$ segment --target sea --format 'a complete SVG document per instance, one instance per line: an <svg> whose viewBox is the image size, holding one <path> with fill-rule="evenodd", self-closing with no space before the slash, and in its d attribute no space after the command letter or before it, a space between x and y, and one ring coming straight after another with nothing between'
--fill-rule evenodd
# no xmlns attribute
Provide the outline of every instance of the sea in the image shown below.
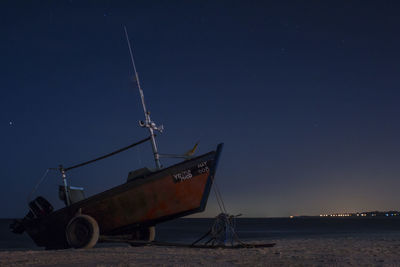
<svg viewBox="0 0 400 267"><path fill-rule="evenodd" d="M300 238L324 238L347 237L364 237L380 235L400 235L400 217L396 217L342 218L307 217L291 218L236 218L236 233L241 240L247 242L256 241L273 242L276 240ZM190 244L205 234L213 224L215 220L214 218L181 218L156 225L156 241ZM9 225L13 219L0 219L0 250L39 250L43 249L36 246L27 234L15 234L9 231ZM122 245L122 246L127 244L110 244L110 246ZM99 246L107 246L107 244L102 244Z"/></svg>

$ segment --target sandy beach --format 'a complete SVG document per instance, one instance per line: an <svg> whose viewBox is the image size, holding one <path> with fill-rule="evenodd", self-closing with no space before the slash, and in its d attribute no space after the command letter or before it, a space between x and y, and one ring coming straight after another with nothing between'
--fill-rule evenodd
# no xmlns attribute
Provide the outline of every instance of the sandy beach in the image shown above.
<svg viewBox="0 0 400 267"><path fill-rule="evenodd" d="M0 50L0 246L0 267L39 266L219 266L400 266L400 1L117 1L70 0L24 1L0 0L1 21ZM238 247L221 246L235 241Z"/></svg>
<svg viewBox="0 0 400 267"><path fill-rule="evenodd" d="M0 266L135 266L142 265L165 266L199 266L203 265L212 266L330 266L400 266L400 234L391 234L389 235L367 235L360 237L303 238L267 240L270 242L276 242L276 246L272 248L242 249L203 249L153 246L135 247L126 246L110 247L97 247L93 249L81 250L37 251L33 250L23 251L0 251Z"/></svg>

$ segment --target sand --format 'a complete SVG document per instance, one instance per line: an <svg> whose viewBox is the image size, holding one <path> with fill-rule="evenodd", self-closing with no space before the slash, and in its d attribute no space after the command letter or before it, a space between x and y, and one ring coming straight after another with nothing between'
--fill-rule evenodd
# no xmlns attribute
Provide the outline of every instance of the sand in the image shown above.
<svg viewBox="0 0 400 267"><path fill-rule="evenodd" d="M267 242L277 242L276 246L272 248L242 249L201 249L153 246L135 247L124 246L118 247L97 247L92 249L80 250L69 249L65 250L51 251L30 250L26 251L0 251L0 266L135 266L142 265L165 266L286 266L391 266L400 266L400 234L386 235L365 235L361 237L322 237L267 240Z"/></svg>

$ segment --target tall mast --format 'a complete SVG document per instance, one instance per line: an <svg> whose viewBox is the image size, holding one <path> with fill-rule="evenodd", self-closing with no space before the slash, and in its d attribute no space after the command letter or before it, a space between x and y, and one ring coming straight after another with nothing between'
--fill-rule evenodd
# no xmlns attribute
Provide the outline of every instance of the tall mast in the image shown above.
<svg viewBox="0 0 400 267"><path fill-rule="evenodd" d="M130 53L131 60L135 74L135 79L137 83L137 86L139 90L142 105L145 117L145 122L141 121L139 121L139 125L148 129L150 134L154 158L157 169L161 169L160 156L157 149L157 145L156 143L154 131L158 131L161 133L163 130L163 126L156 126L156 125L152 120L151 122L150 113L147 109L145 104L144 95L143 91L141 87L139 77L136 68L135 64L132 50L126 27L125 25L124 27L125 33Z"/></svg>

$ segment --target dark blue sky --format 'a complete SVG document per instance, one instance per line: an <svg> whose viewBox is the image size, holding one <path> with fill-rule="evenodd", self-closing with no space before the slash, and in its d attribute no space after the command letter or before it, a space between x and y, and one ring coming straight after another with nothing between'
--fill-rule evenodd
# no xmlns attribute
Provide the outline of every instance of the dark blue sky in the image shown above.
<svg viewBox="0 0 400 267"><path fill-rule="evenodd" d="M291 2L233 1L39 1L2 1L0 5L0 134L0 217L22 217L27 210L26 198L46 168L73 164L93 158L145 137L148 132L138 127L137 121L143 119L138 92L134 84L127 46L122 25L126 24L134 46L136 62L147 102L153 119L167 129L158 139L160 151L166 153L183 153L200 140L199 153L205 153L221 142L226 143L217 176L217 181L229 211L250 216L286 216L296 214L314 214L349 211L400 209L400 140L400 49L400 5L395 1L295 1ZM153 166L150 143L107 160L69 173L71 184L85 187L89 196L125 181L128 171L144 166ZM52 173L37 193L47 196L58 208L62 204L56 198L56 187L61 181L57 173ZM218 213L215 200L212 196L204 216L212 216Z"/></svg>

